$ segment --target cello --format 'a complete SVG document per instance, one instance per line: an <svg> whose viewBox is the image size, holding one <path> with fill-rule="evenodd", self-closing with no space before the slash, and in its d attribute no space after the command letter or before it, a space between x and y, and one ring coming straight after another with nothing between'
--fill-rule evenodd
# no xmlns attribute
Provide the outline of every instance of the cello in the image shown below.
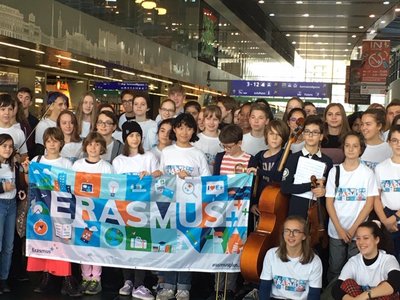
<svg viewBox="0 0 400 300"><path fill-rule="evenodd" d="M262 270L264 258L267 250L279 244L280 236L280 228L287 216L288 208L288 197L281 193L279 183L266 186L262 191L259 200L258 208L260 213L258 224L254 232L250 233L245 243L241 257L240 263L241 273L243 277L246 281L257 283L259 282ZM290 137L278 166L278 171L282 172L290 151L291 144L295 142L302 132L303 128L304 119L301 118L296 121L298 127L293 132ZM257 190L256 183L253 191ZM260 179L257 177L256 182Z"/></svg>

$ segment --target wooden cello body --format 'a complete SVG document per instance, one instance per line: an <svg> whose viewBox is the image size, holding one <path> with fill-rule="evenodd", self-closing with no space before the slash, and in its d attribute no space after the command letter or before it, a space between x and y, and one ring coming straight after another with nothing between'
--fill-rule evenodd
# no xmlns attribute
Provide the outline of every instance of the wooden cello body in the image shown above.
<svg viewBox="0 0 400 300"><path fill-rule="evenodd" d="M258 207L260 214L257 227L254 232L250 233L244 246L240 262L241 274L246 281L257 283L259 282L265 255L268 250L273 247L278 246L280 239L280 228L287 216L288 210L289 200L288 196L281 193L279 184L274 184L265 187L261 193L258 203ZM287 144L278 167L280 173L283 169L290 151L291 144L296 141L298 136L302 133L303 127L303 119L299 119L297 122L298 127L291 136Z"/></svg>

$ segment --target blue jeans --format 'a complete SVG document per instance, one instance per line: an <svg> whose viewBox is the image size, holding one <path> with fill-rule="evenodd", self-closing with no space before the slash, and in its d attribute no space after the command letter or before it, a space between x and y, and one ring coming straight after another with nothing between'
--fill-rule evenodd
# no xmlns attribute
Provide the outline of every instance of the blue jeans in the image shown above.
<svg viewBox="0 0 400 300"><path fill-rule="evenodd" d="M176 288L179 290L190 290L191 286L191 272L180 272L170 271L168 272L163 272L164 278L165 279L164 288L167 289L175 290Z"/></svg>
<svg viewBox="0 0 400 300"><path fill-rule="evenodd" d="M16 198L12 199L0 199L0 265L0 280L4 280L8 279L8 277L12 259L13 246L15 226L16 220Z"/></svg>

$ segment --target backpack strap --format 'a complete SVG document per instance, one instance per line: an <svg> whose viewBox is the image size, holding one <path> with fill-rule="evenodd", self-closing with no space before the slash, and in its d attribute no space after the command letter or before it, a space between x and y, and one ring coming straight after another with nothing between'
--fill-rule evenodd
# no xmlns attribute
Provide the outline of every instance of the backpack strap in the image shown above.
<svg viewBox="0 0 400 300"><path fill-rule="evenodd" d="M39 163L42 157L42 155L38 155L37 161L35 161Z"/></svg>
<svg viewBox="0 0 400 300"><path fill-rule="evenodd" d="M335 183L335 185L336 189L337 189L339 185L340 173L340 165L337 165L336 168Z"/></svg>

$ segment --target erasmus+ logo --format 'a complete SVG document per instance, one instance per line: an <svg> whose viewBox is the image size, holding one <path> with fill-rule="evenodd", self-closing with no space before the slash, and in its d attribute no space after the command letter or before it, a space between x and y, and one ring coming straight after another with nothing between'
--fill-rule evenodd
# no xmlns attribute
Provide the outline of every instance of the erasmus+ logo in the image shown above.
<svg viewBox="0 0 400 300"><path fill-rule="evenodd" d="M206 183L206 194L209 195L215 195L217 196L224 193L225 192L224 181L211 181Z"/></svg>

